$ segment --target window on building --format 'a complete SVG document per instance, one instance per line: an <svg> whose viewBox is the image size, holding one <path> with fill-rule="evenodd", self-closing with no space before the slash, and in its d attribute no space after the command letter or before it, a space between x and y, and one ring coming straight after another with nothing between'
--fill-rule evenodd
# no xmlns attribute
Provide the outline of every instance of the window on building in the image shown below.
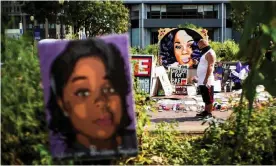
<svg viewBox="0 0 276 166"><path fill-rule="evenodd" d="M30 29L32 29L32 24L29 24L28 27Z"/></svg>
<svg viewBox="0 0 276 166"><path fill-rule="evenodd" d="M151 44L155 44L158 43L158 32L154 32L156 31L152 32L151 33L151 42L150 40Z"/></svg>
<svg viewBox="0 0 276 166"><path fill-rule="evenodd" d="M226 4L226 19L230 19L231 15L232 9L230 5L231 4Z"/></svg>
<svg viewBox="0 0 276 166"><path fill-rule="evenodd" d="M130 16L131 14L131 20L135 19L139 19L139 5L134 5L136 6L132 6L131 9Z"/></svg>
<svg viewBox="0 0 276 166"><path fill-rule="evenodd" d="M166 11L167 13L166 5L161 5L161 18L167 18L167 16Z"/></svg>
<svg viewBox="0 0 276 166"><path fill-rule="evenodd" d="M214 11L213 6L214 5L204 5L204 18L214 18L214 14L213 9Z"/></svg>
<svg viewBox="0 0 276 166"><path fill-rule="evenodd" d="M198 13L198 18L203 18L204 14L203 15L204 11L204 6L202 5L198 5L197 11Z"/></svg>
<svg viewBox="0 0 276 166"><path fill-rule="evenodd" d="M226 19L226 28L232 28L233 27L232 23L233 24L231 19Z"/></svg>
<svg viewBox="0 0 276 166"><path fill-rule="evenodd" d="M131 28L139 28L139 19L135 19L137 20L131 20Z"/></svg>
<svg viewBox="0 0 276 166"><path fill-rule="evenodd" d="M173 18L171 19L176 18L182 18L182 5L167 5L166 8L167 14L167 18Z"/></svg>
<svg viewBox="0 0 276 166"><path fill-rule="evenodd" d="M206 5L188 4L184 5L176 4L172 4L168 5L148 5L147 12L147 18L158 19L163 19L167 18L172 19L178 19L187 18L192 19L192 18L196 19L196 18L200 19L205 18L217 18L218 16L218 8L219 10L217 3L216 5L210 4L212 5Z"/></svg>
<svg viewBox="0 0 276 166"><path fill-rule="evenodd" d="M139 19L139 11L131 11L131 20L138 19Z"/></svg>
<svg viewBox="0 0 276 166"><path fill-rule="evenodd" d="M214 6L214 18L219 18L219 14L218 16L219 10L219 5L217 4L215 5Z"/></svg>
<svg viewBox="0 0 276 166"><path fill-rule="evenodd" d="M44 24L40 24L40 29L44 29Z"/></svg>
<svg viewBox="0 0 276 166"><path fill-rule="evenodd" d="M139 45L139 40L140 42L139 38L140 40L139 33L139 28L132 28L131 31L131 43L132 47L138 47Z"/></svg>
<svg viewBox="0 0 276 166"><path fill-rule="evenodd" d="M214 39L214 28L204 28L208 30L208 32L209 40L213 41Z"/></svg>
<svg viewBox="0 0 276 166"><path fill-rule="evenodd" d="M183 14L183 18L197 18L197 5L184 5L182 6Z"/></svg>
<svg viewBox="0 0 276 166"><path fill-rule="evenodd" d="M150 18L151 6L152 5L147 5L146 8L147 18L149 19Z"/></svg>
<svg viewBox="0 0 276 166"><path fill-rule="evenodd" d="M160 13L161 15L161 5L153 5L151 6L151 10L150 15L151 13L150 17L153 19L160 19L161 17Z"/></svg>

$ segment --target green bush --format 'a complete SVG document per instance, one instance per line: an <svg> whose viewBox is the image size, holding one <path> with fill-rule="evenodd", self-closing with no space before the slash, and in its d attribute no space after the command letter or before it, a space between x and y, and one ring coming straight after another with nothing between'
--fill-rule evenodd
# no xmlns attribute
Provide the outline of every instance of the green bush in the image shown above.
<svg viewBox="0 0 276 166"><path fill-rule="evenodd" d="M196 141L195 148L202 148L209 152L205 156L208 164L216 165L217 164L237 164L242 165L246 164L259 165L270 165L276 163L276 138L276 109L267 107L263 109L259 110L255 109L250 117L247 116L251 113L248 109L238 107L234 109L236 113L231 116L229 120L224 123L216 124L218 123L213 123L206 131L203 138ZM198 164L204 164L202 163L195 163Z"/></svg>
<svg viewBox="0 0 276 166"><path fill-rule="evenodd" d="M2 69L1 73L2 81L1 79L2 89L2 103L1 118L2 122L1 129L1 136L2 147L1 160L2 164L32 164L37 161L42 164L47 164L41 160L41 155L38 149L40 145L47 145L48 138L47 133L45 119L45 115L43 107L43 100L42 87L40 83L40 70L36 47L33 47L32 42L29 38L23 37L19 40L6 38L4 42L5 51L2 54Z"/></svg>
<svg viewBox="0 0 276 166"><path fill-rule="evenodd" d="M141 50L141 54L150 54L156 56L158 53L159 45L157 44L153 44L155 45L149 45L144 49Z"/></svg>
<svg viewBox="0 0 276 166"><path fill-rule="evenodd" d="M159 54L158 56L159 49L159 45L157 44L152 44L154 45L149 45L147 46L143 49L139 49L134 47L130 47L130 54L136 54L149 55L153 55L155 60L156 61L157 61Z"/></svg>
<svg viewBox="0 0 276 166"><path fill-rule="evenodd" d="M218 59L216 60L221 61L237 61L241 59L238 56L239 49L239 45L237 44L232 40L228 40L222 43L220 42L211 41L210 43L210 46L213 48L216 53Z"/></svg>
<svg viewBox="0 0 276 166"><path fill-rule="evenodd" d="M209 126L202 137L200 136L189 137L182 135L175 130L176 124L170 124L163 122L158 125L155 132L151 133L145 129L140 128L138 131L142 132L138 135L140 146L139 145L140 153L137 157L127 158L120 160L115 164L133 164L138 165L142 164L171 165L202 165L243 164L259 164L257 165L266 164L275 164L276 146L276 109L265 107L260 110L254 110L248 124L249 110L244 107L236 107L235 113L233 113L227 121L221 121L218 119L211 119L203 123L209 123ZM142 116L138 117L138 122L140 121ZM237 117L237 112L242 113Z"/></svg>

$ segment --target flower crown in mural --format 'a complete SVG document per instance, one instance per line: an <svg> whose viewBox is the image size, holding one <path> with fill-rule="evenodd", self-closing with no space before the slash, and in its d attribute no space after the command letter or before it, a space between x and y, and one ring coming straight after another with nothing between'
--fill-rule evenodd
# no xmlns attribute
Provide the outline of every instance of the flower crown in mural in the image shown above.
<svg viewBox="0 0 276 166"><path fill-rule="evenodd" d="M159 41L167 34L171 31L175 29L178 29L176 28L162 28L158 30L158 41ZM203 37L201 38L208 40L208 30L206 29L201 29L197 30L194 31L196 31Z"/></svg>
<svg viewBox="0 0 276 166"><path fill-rule="evenodd" d="M159 34L158 35L158 39L159 41L167 34L171 31L177 28L162 28L158 30Z"/></svg>

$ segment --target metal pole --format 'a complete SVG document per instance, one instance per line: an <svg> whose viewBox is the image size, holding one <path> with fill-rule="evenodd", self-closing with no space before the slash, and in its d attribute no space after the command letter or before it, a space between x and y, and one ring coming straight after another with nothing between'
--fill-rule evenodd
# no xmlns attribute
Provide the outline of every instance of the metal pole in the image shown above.
<svg viewBox="0 0 276 166"><path fill-rule="evenodd" d="M32 34L33 38L33 57L34 55L34 49L35 45L34 47L35 41L35 36L34 32L35 24L33 20L33 26L32 30L33 36Z"/></svg>
<svg viewBox="0 0 276 166"><path fill-rule="evenodd" d="M63 22L63 17L64 13L63 6L60 14L60 23L61 27L60 28L60 38L63 39L64 39L64 35Z"/></svg>

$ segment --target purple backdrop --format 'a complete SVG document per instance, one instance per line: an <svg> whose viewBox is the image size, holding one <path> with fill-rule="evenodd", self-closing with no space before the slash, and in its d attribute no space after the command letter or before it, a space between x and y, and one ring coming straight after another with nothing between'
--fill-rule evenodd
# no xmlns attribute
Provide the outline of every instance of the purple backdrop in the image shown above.
<svg viewBox="0 0 276 166"><path fill-rule="evenodd" d="M38 44L38 51L40 59L41 73L42 77L42 81L44 89L44 101L46 106L49 99L50 84L49 77L50 67L53 61L65 48L70 40L45 39L46 40L41 40ZM127 88L132 89L132 81L130 73L130 57L128 47L129 49L128 35L124 34L125 35L111 35L100 37L102 39L107 43L112 43L116 45L119 49L124 59L126 66L126 70L128 80L129 78L130 87ZM58 153L63 152L65 147L65 143L61 140L60 140L58 136L54 136L50 130L50 137L51 151L54 156ZM128 128L129 129L135 129L136 120L134 112L133 98L133 94L131 92L127 97L127 102L129 106L128 109L128 113L132 120L132 122ZM51 118L47 109L46 110L47 123Z"/></svg>

